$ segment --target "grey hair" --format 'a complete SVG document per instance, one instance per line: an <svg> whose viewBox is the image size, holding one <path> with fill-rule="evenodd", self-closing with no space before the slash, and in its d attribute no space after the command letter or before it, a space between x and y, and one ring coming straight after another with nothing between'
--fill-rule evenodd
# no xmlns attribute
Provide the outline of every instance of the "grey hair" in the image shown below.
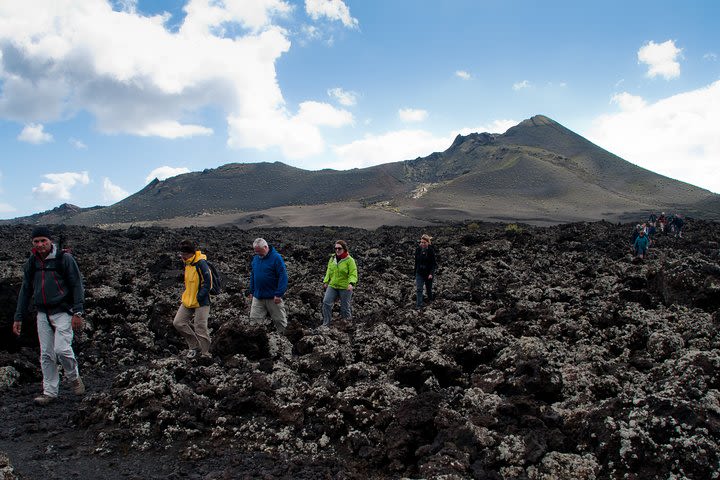
<svg viewBox="0 0 720 480"><path fill-rule="evenodd" d="M260 247L260 248L264 248L268 246L268 244L266 240L262 238L256 238L253 243L253 248Z"/></svg>

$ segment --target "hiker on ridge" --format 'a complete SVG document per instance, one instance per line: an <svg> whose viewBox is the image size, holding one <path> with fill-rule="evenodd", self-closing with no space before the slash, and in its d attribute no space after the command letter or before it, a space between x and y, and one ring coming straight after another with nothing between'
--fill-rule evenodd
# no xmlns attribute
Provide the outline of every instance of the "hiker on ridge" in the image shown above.
<svg viewBox="0 0 720 480"><path fill-rule="evenodd" d="M249 287L247 293L251 300L250 321L254 323L263 323L269 313L278 333L284 334L287 326L287 314L283 297L288 287L288 277L285 264L281 255L262 238L256 238L253 243L255 255L252 260Z"/></svg>
<svg viewBox="0 0 720 480"><path fill-rule="evenodd" d="M13 327L13 332L20 336L23 315L31 304L37 309L36 318L40 350L40 360L43 379L43 393L33 400L37 405L46 405L58 399L60 381L58 363L61 365L74 394L82 396L85 392L85 387L79 373L78 364L72 347L73 331L81 331L83 327L84 301L83 279L76 262L70 254L61 250L58 245L52 242L52 232L47 226L37 226L32 231L32 253L25 265L22 285L19 294Z"/></svg>
<svg viewBox="0 0 720 480"><path fill-rule="evenodd" d="M431 241L433 238L426 234L422 234L415 252L415 266L414 270L415 274L416 292L416 308L419 309L423 307L423 287L427 290L428 304L434 300L432 289L434 275L437 265L435 251Z"/></svg>
<svg viewBox="0 0 720 480"><path fill-rule="evenodd" d="M349 254L347 243L343 240L337 240L334 245L334 249L335 253L330 255L325 276L323 280L323 287L325 291L322 310L323 320L322 326L328 327L331 321L333 305L336 299L340 297L340 317L347 320L351 319L352 313L352 304L351 306L353 292L358 280L358 275L356 262Z"/></svg>
<svg viewBox="0 0 720 480"><path fill-rule="evenodd" d="M191 358L195 357L199 351L203 357L210 357L209 351L211 342L208 327L208 321L210 310L210 291L212 284L212 275L207 262L207 258L197 247L194 241L187 239L181 242L179 246L179 255L184 263L184 279L185 289L182 295L181 304L173 320L173 325L186 341L188 346L187 356Z"/></svg>

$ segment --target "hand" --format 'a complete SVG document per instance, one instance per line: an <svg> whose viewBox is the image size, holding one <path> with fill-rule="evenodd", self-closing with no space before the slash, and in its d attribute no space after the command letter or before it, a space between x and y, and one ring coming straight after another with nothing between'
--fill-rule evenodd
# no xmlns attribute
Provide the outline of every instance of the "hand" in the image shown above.
<svg viewBox="0 0 720 480"><path fill-rule="evenodd" d="M21 331L21 327L22 323L19 321L15 321L13 324L13 333L18 336L20 335Z"/></svg>
<svg viewBox="0 0 720 480"><path fill-rule="evenodd" d="M430 273L428 276L428 279L432 279L433 277L432 273L431 275Z"/></svg>
<svg viewBox="0 0 720 480"><path fill-rule="evenodd" d="M282 300L282 298L277 296L275 296L273 300L275 304L280 304Z"/></svg>
<svg viewBox="0 0 720 480"><path fill-rule="evenodd" d="M353 291L354 288L352 284L348 284L348 286L347 290L349 291Z"/></svg>
<svg viewBox="0 0 720 480"><path fill-rule="evenodd" d="M71 324L74 331L77 332L81 331L83 327L84 321L82 317L74 314L71 320Z"/></svg>
<svg viewBox="0 0 720 480"><path fill-rule="evenodd" d="M328 285L327 283L323 283L323 289L327 289Z"/></svg>

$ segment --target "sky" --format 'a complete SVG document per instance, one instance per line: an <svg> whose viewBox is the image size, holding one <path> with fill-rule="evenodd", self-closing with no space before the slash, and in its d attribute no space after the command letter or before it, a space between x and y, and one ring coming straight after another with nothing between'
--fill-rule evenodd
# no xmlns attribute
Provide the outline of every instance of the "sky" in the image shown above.
<svg viewBox="0 0 720 480"><path fill-rule="evenodd" d="M0 0L0 219L24 216L68 203L83 207L110 205L142 189L149 181L237 162L280 162L306 169L350 169L415 158L446 150L457 135L478 132L500 133L533 115L544 114L603 148L642 167L720 194L720 2L716 0L544 0L23 0Z"/></svg>

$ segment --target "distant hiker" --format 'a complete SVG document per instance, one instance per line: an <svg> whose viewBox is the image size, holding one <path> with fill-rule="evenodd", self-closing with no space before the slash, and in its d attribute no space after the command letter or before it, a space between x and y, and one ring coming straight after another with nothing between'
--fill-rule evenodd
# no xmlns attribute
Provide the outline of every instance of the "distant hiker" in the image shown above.
<svg viewBox="0 0 720 480"><path fill-rule="evenodd" d="M186 341L188 346L187 356L191 358L196 356L199 351L202 356L210 356L209 350L211 341L208 329L208 321L210 310L210 291L212 283L212 275L207 262L207 257L197 247L194 241L185 238L179 245L179 255L184 263L184 279L185 289L182 295L181 304L173 320L173 325Z"/></svg>
<svg viewBox="0 0 720 480"><path fill-rule="evenodd" d="M31 303L37 311L36 316L37 328L40 347L40 360L43 377L43 393L33 400L37 405L47 405L58 397L60 380L58 367L60 363L74 394L82 396L85 392L85 387L79 373L78 364L72 347L73 331L79 331L83 328L84 300L83 279L75 259L68 253L61 250L58 245L53 243L51 230L43 225L32 229L32 253L25 265L22 285L19 294L12 332L20 336L23 315L28 309Z"/></svg>
<svg viewBox="0 0 720 480"><path fill-rule="evenodd" d="M657 216L653 211L649 216L648 221L649 223L654 225L656 222L658 217Z"/></svg>
<svg viewBox="0 0 720 480"><path fill-rule="evenodd" d="M641 230L644 230L644 228L641 224L637 224L633 229L632 238L631 237L631 242L634 246L635 241L637 238Z"/></svg>
<svg viewBox="0 0 720 480"><path fill-rule="evenodd" d="M432 237L426 234L422 234L415 252L415 268L414 266L416 289L416 308L423 308L423 286L427 292L428 302L433 302L433 297L432 288L434 276L437 265L435 251L434 247L431 242Z"/></svg>
<svg viewBox="0 0 720 480"><path fill-rule="evenodd" d="M664 233L666 228L667 220L666 215L665 217L665 212L662 212L660 216L658 217L657 222L658 227L660 231L660 233Z"/></svg>
<svg viewBox="0 0 720 480"><path fill-rule="evenodd" d="M288 277L286 267L281 255L262 238L256 238L253 243L253 247L255 254L252 260L249 287L247 293L251 300L250 321L257 323L263 323L269 313L278 333L284 334L287 326L287 313L283 298L288 286Z"/></svg>
<svg viewBox="0 0 720 480"><path fill-rule="evenodd" d="M323 287L325 291L323 302L323 326L329 326L332 318L332 311L334 303L339 296L340 299L340 312L341 318L349 320L352 315L352 305L351 305L354 288L358 280L358 275L356 262L349 254L347 243L342 240L337 240L334 245L334 249L335 253L330 255L325 276L323 280Z"/></svg>
<svg viewBox="0 0 720 480"><path fill-rule="evenodd" d="M650 242L649 237L646 235L644 230L640 230L637 237L634 242L634 251L637 258L643 259L647 252Z"/></svg>
<svg viewBox="0 0 720 480"><path fill-rule="evenodd" d="M676 214L673 219L671 226L671 230L676 237L682 237L682 232L685 222L683 216L679 214Z"/></svg>

